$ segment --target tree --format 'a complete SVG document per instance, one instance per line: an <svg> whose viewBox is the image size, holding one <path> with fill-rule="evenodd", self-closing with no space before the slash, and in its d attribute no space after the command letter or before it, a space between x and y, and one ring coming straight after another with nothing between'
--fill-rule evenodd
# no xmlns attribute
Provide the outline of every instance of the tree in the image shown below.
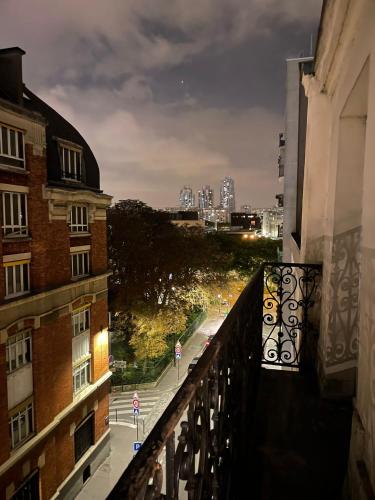
<svg viewBox="0 0 375 500"><path fill-rule="evenodd" d="M155 312L164 307L182 308L181 298L184 293L188 294L191 290L205 282L216 280L222 274L218 261L226 260L224 256L217 254L218 246L206 237L202 231L195 228L180 228L171 223L166 213L154 210L138 200L126 200L118 203L108 211L108 221L109 258L113 274L110 280L110 296L112 308L120 310L146 308ZM185 306L190 305L187 299Z"/></svg>
<svg viewBox="0 0 375 500"><path fill-rule="evenodd" d="M137 359L150 359L157 358L164 354L168 349L167 336L174 332L179 332L184 330L186 325L186 317L182 311L178 312L173 310L164 309L159 311L155 316L146 313L135 315L134 320L136 328L135 333L131 339L130 342L136 353Z"/></svg>

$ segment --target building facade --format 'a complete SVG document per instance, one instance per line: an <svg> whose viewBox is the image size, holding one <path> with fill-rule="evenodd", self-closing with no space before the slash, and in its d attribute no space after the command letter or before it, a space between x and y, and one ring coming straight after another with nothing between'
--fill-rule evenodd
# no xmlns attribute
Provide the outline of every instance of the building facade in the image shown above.
<svg viewBox="0 0 375 500"><path fill-rule="evenodd" d="M0 240L0 256L2 263L0 278L0 497L5 499L72 498L109 451L108 402L109 383L108 356L107 264L106 247L106 208L112 199L100 191L98 165L89 147L77 130L22 84L22 50L18 48L0 50L0 182L2 236Z"/></svg>
<svg viewBox="0 0 375 500"><path fill-rule="evenodd" d="M264 209L262 215L262 236L266 237L277 238L281 238L283 235L283 209L275 207L276 208Z"/></svg>
<svg viewBox="0 0 375 500"><path fill-rule="evenodd" d="M220 208L227 210L230 215L231 212L235 212L235 195L234 180L230 177L225 177L220 184Z"/></svg>
<svg viewBox="0 0 375 500"><path fill-rule="evenodd" d="M229 215L227 210L219 207L218 208L204 209L200 211L201 217L204 221L215 223L225 223L229 222Z"/></svg>
<svg viewBox="0 0 375 500"><path fill-rule="evenodd" d="M191 209L195 207L195 196L191 187L189 186L185 186L181 189L179 199L181 208L187 210Z"/></svg>
<svg viewBox="0 0 375 500"><path fill-rule="evenodd" d="M375 253L375 210L374 197L375 175L375 4L370 0L325 0L323 8L313 74L304 74L302 81L308 101L306 149L304 172L301 237L301 247L295 253L300 262L323 262L322 303L318 356L321 391L328 396L352 398L354 405L348 474L348 497L358 500L374 498L375 494Z"/></svg>
<svg viewBox="0 0 375 500"><path fill-rule="evenodd" d="M214 194L213 189L208 185L204 185L202 189L198 191L198 208L201 209L209 209L214 207Z"/></svg>
<svg viewBox="0 0 375 500"><path fill-rule="evenodd" d="M279 179L283 184L283 205L284 209L283 228L283 262L295 262L296 257L295 252L300 247L301 233L301 218L303 187L303 165L304 161L307 107L307 99L304 92L302 82L302 73L311 70L313 57L286 59L286 95L285 118L285 134L279 134L279 156L278 161Z"/></svg>
<svg viewBox="0 0 375 500"><path fill-rule="evenodd" d="M261 229L261 218L256 214L247 213L243 212L232 212L230 218L232 228L233 227L239 227L245 230L255 231Z"/></svg>

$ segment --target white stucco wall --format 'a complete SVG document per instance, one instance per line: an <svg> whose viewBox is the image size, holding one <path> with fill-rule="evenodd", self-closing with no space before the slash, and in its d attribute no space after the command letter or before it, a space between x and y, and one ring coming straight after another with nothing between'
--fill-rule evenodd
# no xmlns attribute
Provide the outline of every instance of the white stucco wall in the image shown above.
<svg viewBox="0 0 375 500"><path fill-rule="evenodd" d="M286 142L285 146L284 169L284 209L283 232L283 262L292 262L299 261L299 251L293 240L291 235L296 229L296 211L297 189L298 140L299 108L300 62L309 61L313 58L310 57L306 58L292 58L286 60L286 96L285 119L285 136Z"/></svg>
<svg viewBox="0 0 375 500"><path fill-rule="evenodd" d="M309 101L307 133L302 230L301 261L323 262L322 306L320 342L320 365L323 389L329 394L354 396L355 410L353 421L349 475L353 498L364 499L366 482L375 492L375 2L371 0L328 0L322 26L317 53L314 76L304 76L304 84ZM360 473L357 460L363 460L366 466L367 474Z"/></svg>

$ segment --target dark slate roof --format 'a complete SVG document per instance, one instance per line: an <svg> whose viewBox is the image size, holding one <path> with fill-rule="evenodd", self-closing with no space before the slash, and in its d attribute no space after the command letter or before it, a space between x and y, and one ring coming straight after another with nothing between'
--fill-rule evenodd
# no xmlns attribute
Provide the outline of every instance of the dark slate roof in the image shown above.
<svg viewBox="0 0 375 500"><path fill-rule="evenodd" d="M82 136L71 124L52 108L34 94L24 86L24 94L27 98L23 99L23 104L26 109L39 113L46 119L47 124L46 128L47 158L48 180L49 184L66 188L70 186L61 179L60 163L57 138L73 143L81 147L83 152L83 162L85 174L85 182L80 184L76 183L70 187L74 189L88 189L94 191L100 191L100 183L99 168L96 160L89 146Z"/></svg>

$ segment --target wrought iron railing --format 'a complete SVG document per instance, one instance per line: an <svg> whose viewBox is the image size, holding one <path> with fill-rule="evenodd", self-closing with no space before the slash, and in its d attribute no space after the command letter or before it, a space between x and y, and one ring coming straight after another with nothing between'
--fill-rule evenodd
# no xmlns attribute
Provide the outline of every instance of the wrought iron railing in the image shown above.
<svg viewBox="0 0 375 500"><path fill-rule="evenodd" d="M179 499L182 490L189 499L220 499L243 498L241 490L249 472L248 460L254 445L255 433L253 427L258 381L262 363L269 362L290 366L292 358L298 362L304 341L303 336L308 334L308 312L314 299L319 266L272 263L261 266L241 295L217 333L129 465L108 497L110 499ZM275 334L275 354L270 354L266 345ZM283 354L287 347L284 337L292 341L293 348L287 350L293 353L290 357ZM297 293L293 302L290 296ZM283 317L284 313L288 315L288 319Z"/></svg>
<svg viewBox="0 0 375 500"><path fill-rule="evenodd" d="M306 338L309 331L311 336L316 329L309 318L309 313L315 304L320 281L321 265L304 264L268 263L264 265L263 336L263 356L262 363L299 368L304 354L306 344L311 340Z"/></svg>

